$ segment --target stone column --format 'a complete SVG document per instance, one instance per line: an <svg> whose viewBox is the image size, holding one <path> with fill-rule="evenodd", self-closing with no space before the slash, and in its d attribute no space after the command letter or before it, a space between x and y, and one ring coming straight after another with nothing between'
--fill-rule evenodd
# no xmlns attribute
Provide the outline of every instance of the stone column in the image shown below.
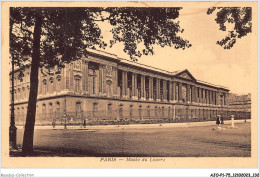
<svg viewBox="0 0 260 178"><path fill-rule="evenodd" d="M145 76L143 75L141 75L141 100L145 100Z"/></svg>
<svg viewBox="0 0 260 178"><path fill-rule="evenodd" d="M156 78L156 101L160 101L160 79Z"/></svg>
<svg viewBox="0 0 260 178"><path fill-rule="evenodd" d="M203 103L202 99L203 101L202 96L202 90L203 89L199 88L199 103L202 104Z"/></svg>
<svg viewBox="0 0 260 178"><path fill-rule="evenodd" d="M208 103L210 106L210 90L206 90L208 91Z"/></svg>
<svg viewBox="0 0 260 178"><path fill-rule="evenodd" d="M191 96L190 89L190 85L187 84L186 91L187 89L186 94L186 98L187 96L186 100L189 104L191 102L190 99L190 94Z"/></svg>
<svg viewBox="0 0 260 178"><path fill-rule="evenodd" d="M126 82L125 73L127 72L123 71L122 72L122 97L125 98L126 96Z"/></svg>
<svg viewBox="0 0 260 178"><path fill-rule="evenodd" d="M98 78L99 82L98 81L99 84L99 94L101 95L102 94L103 86L103 67L101 63L99 66L99 80Z"/></svg>
<svg viewBox="0 0 260 178"><path fill-rule="evenodd" d="M129 97L127 95L128 81L128 73L129 72L125 71L125 98Z"/></svg>
<svg viewBox="0 0 260 178"><path fill-rule="evenodd" d="M132 99L135 99L135 75L136 74L132 73Z"/></svg>
<svg viewBox="0 0 260 178"><path fill-rule="evenodd" d="M172 85L173 87L172 82L171 80L169 83L169 92L168 90L169 94L169 102L173 102L173 90Z"/></svg>
<svg viewBox="0 0 260 178"><path fill-rule="evenodd" d="M116 68L112 68L112 69L114 72L114 78L112 86L113 84L114 86L114 93L117 98L119 94L118 91L118 69Z"/></svg>
<svg viewBox="0 0 260 178"><path fill-rule="evenodd" d="M172 85L172 87L173 91L172 89L173 95L173 101L177 100L176 99L175 96L176 84L173 80Z"/></svg>
<svg viewBox="0 0 260 178"><path fill-rule="evenodd" d="M195 103L196 103L196 96L197 98L196 92L196 88L193 84L192 89L192 93L193 91L192 98L192 102Z"/></svg>
<svg viewBox="0 0 260 178"><path fill-rule="evenodd" d="M69 68L70 68L70 75L69 73L70 82L69 87L72 92L74 88L74 81L73 83L74 78L73 73L73 67L72 62ZM48 88L48 92L49 91L48 93L50 92Z"/></svg>
<svg viewBox="0 0 260 178"><path fill-rule="evenodd" d="M88 71L89 73L88 66L88 61L85 61L85 77L83 82L85 83L85 91L88 91Z"/></svg>
<svg viewBox="0 0 260 178"><path fill-rule="evenodd" d="M192 98L194 98L193 102L196 103L197 103L197 90L196 86L193 86L194 90L194 97Z"/></svg>
<svg viewBox="0 0 260 178"><path fill-rule="evenodd" d="M153 77L149 77L149 100L153 100Z"/></svg>
<svg viewBox="0 0 260 178"><path fill-rule="evenodd" d="M182 83L179 83L179 101L182 101Z"/></svg>
<svg viewBox="0 0 260 178"><path fill-rule="evenodd" d="M103 80L102 84L103 86L102 87L103 91L102 89L103 94L105 94L106 96L107 92L106 90L107 90L106 76L107 72L106 70L106 66L104 64L103 66L103 74L102 72L103 77L102 80Z"/></svg>
<svg viewBox="0 0 260 178"><path fill-rule="evenodd" d="M167 84L165 80L163 80L163 101L167 101Z"/></svg>
<svg viewBox="0 0 260 178"><path fill-rule="evenodd" d="M212 91L209 91L209 103L211 106L212 102Z"/></svg>
<svg viewBox="0 0 260 178"><path fill-rule="evenodd" d="M208 104L208 99L207 101L208 96L207 89L204 89L204 94L205 98L204 101L205 99L205 104Z"/></svg>
<svg viewBox="0 0 260 178"><path fill-rule="evenodd" d="M217 92L213 91L213 105L216 105L216 93Z"/></svg>
<svg viewBox="0 0 260 178"><path fill-rule="evenodd" d="M205 104L205 89L202 89L202 104Z"/></svg>
<svg viewBox="0 0 260 178"><path fill-rule="evenodd" d="M134 79L135 79L134 83L135 81L135 95L136 99L138 99L138 95L137 84L137 74L133 74L135 75Z"/></svg>

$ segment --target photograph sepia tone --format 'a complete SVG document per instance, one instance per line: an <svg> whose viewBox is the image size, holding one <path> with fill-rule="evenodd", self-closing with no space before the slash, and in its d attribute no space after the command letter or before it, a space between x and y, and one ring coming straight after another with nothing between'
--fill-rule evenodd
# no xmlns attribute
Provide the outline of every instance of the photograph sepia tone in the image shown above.
<svg viewBox="0 0 260 178"><path fill-rule="evenodd" d="M3 2L2 10L2 72L2 166L10 168L28 167L67 168L88 168L92 167L115 168L140 168L152 167L165 168L190 168L209 167L256 168L258 161L258 75L257 41L258 35L257 2L44 2Z"/></svg>

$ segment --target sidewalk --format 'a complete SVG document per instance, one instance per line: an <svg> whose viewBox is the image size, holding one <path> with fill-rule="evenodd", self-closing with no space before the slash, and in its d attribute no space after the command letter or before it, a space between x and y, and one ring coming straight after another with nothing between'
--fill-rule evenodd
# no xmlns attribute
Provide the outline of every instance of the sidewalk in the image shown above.
<svg viewBox="0 0 260 178"><path fill-rule="evenodd" d="M67 129L82 130L87 130L92 129L90 130L97 129L110 129L135 128L162 128L181 127L187 127L206 126L216 126L216 121L206 121L204 122L193 122L175 123L171 123L153 124L139 124L121 125L98 125L88 126L87 124L86 128L85 128L81 126L73 126L67 125ZM64 129L64 127L63 125L59 125L54 128L51 126L35 126L35 129L56 129L61 130L59 129ZM225 120L224 122L224 126L232 125L231 124L231 120ZM235 120L235 124L240 123L244 123L244 120ZM23 126L16 126L18 130L19 129L23 129ZM251 122L251 119L248 119L247 122Z"/></svg>

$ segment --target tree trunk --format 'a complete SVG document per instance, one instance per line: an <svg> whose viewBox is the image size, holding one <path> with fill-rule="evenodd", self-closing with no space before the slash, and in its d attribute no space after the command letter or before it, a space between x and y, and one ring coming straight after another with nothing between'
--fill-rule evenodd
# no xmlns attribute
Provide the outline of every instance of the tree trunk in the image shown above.
<svg viewBox="0 0 260 178"><path fill-rule="evenodd" d="M28 107L26 121L24 133L23 142L22 152L25 156L33 154L33 146L34 130L35 120L36 110L36 106L38 90L38 77L39 73L40 55L40 42L42 27L42 18L39 14L39 16L36 16L35 27L34 26L33 39L33 48L31 65L30 82L30 90L28 103Z"/></svg>

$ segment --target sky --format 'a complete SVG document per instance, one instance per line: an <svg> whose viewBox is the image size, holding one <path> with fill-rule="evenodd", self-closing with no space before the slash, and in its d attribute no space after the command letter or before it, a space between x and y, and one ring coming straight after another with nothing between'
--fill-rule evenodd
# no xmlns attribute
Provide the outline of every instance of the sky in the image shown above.
<svg viewBox="0 0 260 178"><path fill-rule="evenodd" d="M180 26L184 29L184 33L180 35L185 39L189 40L193 47L184 50L167 47L162 48L159 46L155 46L155 55L151 56L142 56L137 62L170 71L182 70L187 68L196 79L205 81L217 85L221 85L229 88L231 93L242 94L250 93L253 86L251 78L252 76L252 70L257 63L257 58L253 58L252 54L253 52L253 34L251 33L244 37L238 40L234 47L229 50L226 50L215 43L219 40L222 40L228 32L219 31L219 25L215 23L216 14L209 15L205 14L210 4L205 5L202 3L195 6L183 6L178 19L180 22ZM123 48L122 44L116 44L114 47L105 49L106 51L115 54L119 57L129 59L129 56L123 52ZM105 40L111 39L113 37L109 31L109 28L102 28L102 32ZM213 1L212 6L215 5Z"/></svg>

